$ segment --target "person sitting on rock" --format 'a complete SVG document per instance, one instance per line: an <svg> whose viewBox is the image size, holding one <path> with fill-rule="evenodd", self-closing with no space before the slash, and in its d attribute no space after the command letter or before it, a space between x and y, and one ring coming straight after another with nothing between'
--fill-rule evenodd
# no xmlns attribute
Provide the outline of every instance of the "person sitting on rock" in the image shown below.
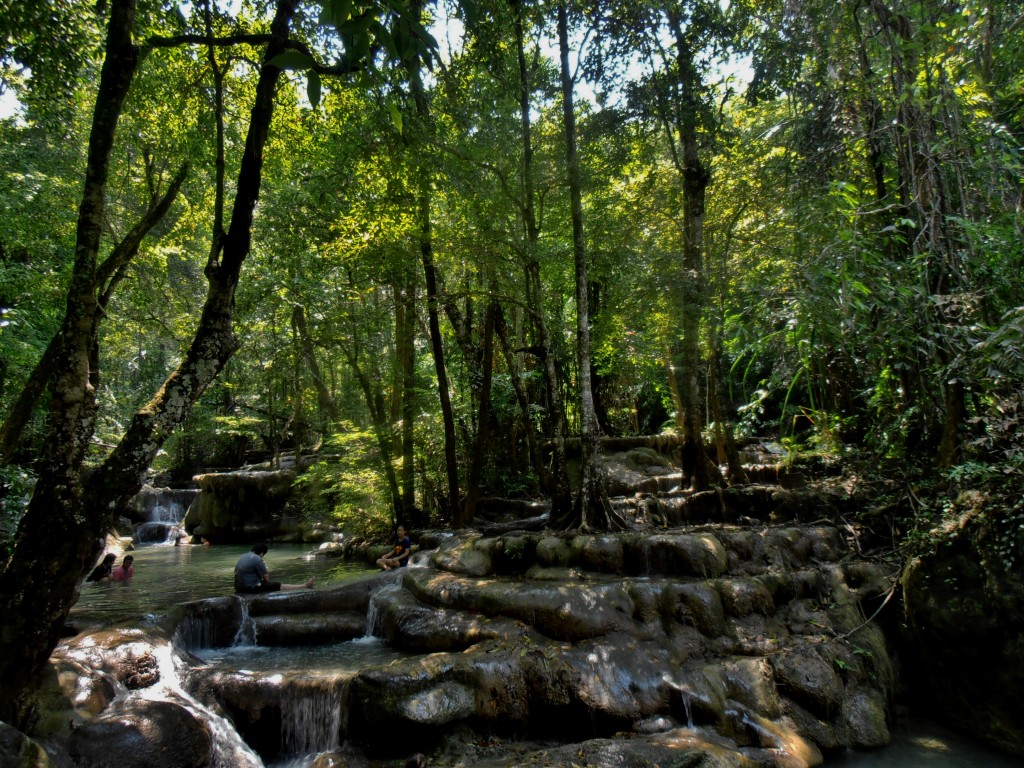
<svg viewBox="0 0 1024 768"><path fill-rule="evenodd" d="M102 560L93 570L85 580L89 582L98 582L108 579L111 575L116 558L115 553L107 553Z"/></svg>
<svg viewBox="0 0 1024 768"><path fill-rule="evenodd" d="M403 567L407 565L411 551L411 540L406 533L404 526L399 525L397 529L397 539L390 553L381 557L376 561L376 565L384 570L390 570L394 568Z"/></svg>
<svg viewBox="0 0 1024 768"><path fill-rule="evenodd" d="M131 579L134 574L134 565L133 567L134 557L126 554L121 565L113 569L110 575L111 581L126 581Z"/></svg>
<svg viewBox="0 0 1024 768"><path fill-rule="evenodd" d="M263 559L268 550L267 545L261 543L253 546L250 552L243 554L236 564L234 571L234 584L235 592L241 594L253 594L283 590L293 590L313 587L315 582L313 577L303 584L283 584L277 581L270 580L268 569Z"/></svg>

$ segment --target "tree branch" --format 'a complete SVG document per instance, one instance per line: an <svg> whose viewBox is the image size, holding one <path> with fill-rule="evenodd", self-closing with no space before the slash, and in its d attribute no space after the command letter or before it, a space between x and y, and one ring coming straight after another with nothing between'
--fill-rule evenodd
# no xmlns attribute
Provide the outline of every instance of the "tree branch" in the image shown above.
<svg viewBox="0 0 1024 768"><path fill-rule="evenodd" d="M273 35L265 34L240 34L219 37L208 34L186 34L168 37L154 36L147 39L146 48L171 48L192 45L212 47L230 47L240 45L262 46L270 43ZM281 42L285 50L294 50L308 56L312 62L310 69L322 75L343 76L363 70L363 65L350 61L343 61L333 65L329 65L318 61L311 48L304 42L292 39Z"/></svg>

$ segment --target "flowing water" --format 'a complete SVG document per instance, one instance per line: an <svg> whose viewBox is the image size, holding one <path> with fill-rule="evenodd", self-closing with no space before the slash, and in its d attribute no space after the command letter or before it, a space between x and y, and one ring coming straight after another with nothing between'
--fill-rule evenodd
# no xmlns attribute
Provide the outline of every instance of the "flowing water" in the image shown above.
<svg viewBox="0 0 1024 768"><path fill-rule="evenodd" d="M408 657L409 654L392 649L381 639L360 639L326 645L285 647L279 646L234 646L226 648L211 648L194 651L194 655L213 667L255 674L288 674L290 678L331 678L348 673L356 672L365 666L377 666Z"/></svg>
<svg viewBox="0 0 1024 768"><path fill-rule="evenodd" d="M291 755L287 764L301 767L313 761L309 753L336 747L342 716L341 689L330 681L350 676L367 666L385 664L408 655L389 648L381 639L367 638L317 647L260 647L243 619L238 638L230 648L212 648L199 636L186 643L204 663L216 668L271 678L286 675L289 679L310 681L305 688L290 688L282 700L282 755ZM180 603L233 593L233 572L236 561L250 547L158 544L135 549L135 577L129 582L85 583L68 622L80 629L120 625L142 625ZM320 588L377 572L363 564L310 556L311 545L273 545L264 558L273 579L288 583L301 583L314 575ZM219 716L204 710L201 717L214 730L218 746L215 764L220 768L264 763ZM170 646L166 646L167 659L161 658L161 685L129 696L168 697L197 712L202 706L180 689Z"/></svg>
<svg viewBox="0 0 1024 768"><path fill-rule="evenodd" d="M79 628L141 623L181 602L231 594L234 564L248 546L176 546L161 544L135 549L135 578L130 582L86 583L68 621ZM265 676L284 674L309 680L311 685L355 672L364 667L390 663L406 655L389 648L380 638L368 637L346 642L305 648L260 647L252 644L198 651L198 655L211 666ZM1015 768L1023 761L996 752L929 721L906 717L894 726L892 744L883 750L852 752L826 759L825 768ZM340 701L334 701L337 689L325 688L321 696L295 696L285 702L283 752L294 756L272 764L274 768L303 768L313 761L308 753L330 748L341 717ZM311 545L273 545L265 558L273 579L296 584L316 575L318 587L334 584L376 572L363 564L309 557ZM229 725L207 712L206 719L226 732L218 734L218 766L262 764L258 757L237 739ZM379 600L371 602L370 618L379 611ZM163 679L172 686L176 676L168 670ZM131 694L152 697L161 695L159 690ZM162 667L172 665L169 646ZM180 701L186 696L175 687L174 697ZM201 707L189 697L189 707Z"/></svg>
<svg viewBox="0 0 1024 768"><path fill-rule="evenodd" d="M135 576L128 582L88 582L83 584L79 600L72 610L68 622L78 628L109 626L126 622L135 622L164 613L173 606L188 601L233 594L233 574L235 562L250 547L242 545L223 545L213 546L160 544L140 547L133 551ZM313 545L293 544L272 545L264 559L273 579L287 583L301 583L315 575L318 588L339 583L376 571L364 564L308 556Z"/></svg>

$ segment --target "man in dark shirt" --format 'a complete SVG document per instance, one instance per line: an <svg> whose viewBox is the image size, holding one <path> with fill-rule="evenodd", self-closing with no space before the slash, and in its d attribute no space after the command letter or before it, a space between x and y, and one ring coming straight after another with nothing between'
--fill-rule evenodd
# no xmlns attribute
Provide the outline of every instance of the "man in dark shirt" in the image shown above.
<svg viewBox="0 0 1024 768"><path fill-rule="evenodd" d="M376 561L377 566L384 570L388 570L399 567L405 567L408 563L411 552L411 540L407 534L404 526L399 525L397 529L397 539L390 553L380 558Z"/></svg>
<svg viewBox="0 0 1024 768"><path fill-rule="evenodd" d="M268 552L267 544L255 544L250 552L243 554L236 564L234 572L234 584L235 592L241 594L250 594L307 588L313 588L315 581L312 576L305 584L283 584L277 581L270 580L268 569L262 557Z"/></svg>

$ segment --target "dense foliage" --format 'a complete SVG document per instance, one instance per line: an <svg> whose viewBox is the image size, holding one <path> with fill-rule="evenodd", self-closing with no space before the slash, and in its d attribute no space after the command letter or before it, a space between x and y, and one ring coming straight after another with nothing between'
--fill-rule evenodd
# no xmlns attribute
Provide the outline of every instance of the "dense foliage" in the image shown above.
<svg viewBox="0 0 1024 768"><path fill-rule="evenodd" d="M572 6L577 68L579 143L589 259L594 392L601 429L610 434L657 431L681 420L683 365L699 367L701 423L711 434L739 413L741 432L779 431L800 445L856 446L880 458L920 458L1020 472L1021 347L1020 143L1023 51L1020 12L1012 3L793 3L651 4L645 16L605 2ZM320 76L302 54L291 59L266 153L266 179L238 303L243 346L160 459L166 465L229 465L261 453L311 449L357 423L376 431L381 458L397 466L410 449L417 507L448 510L420 260L419 189L429 185L431 243L460 467L465 482L483 419L489 422L482 493L533 492L544 486L536 439L552 436L552 402L561 403L570 434L579 430L570 218L549 6L479 1L460 10L438 6L424 19L442 39L421 114L403 77L406 36L388 36L397 63L349 77ZM99 456L177 361L197 312L217 190L217 123L222 123L225 164L240 152L251 56L239 46L154 49L147 55L123 112L105 232L116 243L164 175L186 159L192 166L181 198L148 237L112 299L101 333L101 414L94 449ZM24 104L3 122L0 405L7 414L59 322L97 48L99 17L85 4L61 11L62 50L46 49L29 32L43 8L20 2L18 15L5 14L4 83ZM259 23L257 7L200 15L146 15L143 35L208 30L225 37ZM686 129L707 183L700 265L682 260L688 243ZM5 478L29 470L45 432L42 399L5 463ZM340 54L325 30L331 13L358 15L349 3L307 8L302 32L325 60ZM697 304L698 358L682 360L683 325ZM544 378L538 320L549 329L558 381ZM480 409L482 354L494 347L488 402ZM402 418L413 419L411 444L402 445ZM537 266L543 293L535 296L527 275ZM533 124L525 126L519 106L525 92ZM486 326L492 302L500 321Z"/></svg>
<svg viewBox="0 0 1024 768"><path fill-rule="evenodd" d="M774 433L794 452L813 450L944 469L951 483L1019 484L1024 467L1024 247L1021 243L1024 23L1015 2L883 0L719 3L704 0L444 3L378 19L375 3L327 0L297 8L294 48L284 55L250 247L234 301L239 348L155 461L160 470L223 465L319 449L336 458L306 481L324 488L322 513L365 531L401 516L459 521L467 497L553 493L564 480L552 466L549 441L582 431L584 389L603 434L695 433L725 456L732 437ZM116 277L98 331L98 415L85 466L99 463L183 356L203 305L206 270L222 231L231 170L241 162L267 15L263 3L143 4L136 24L144 55L123 109L112 157L100 250L113 250L188 163L182 191ZM47 440L45 384L16 427L10 417L63 318L106 4L26 1L2 4L2 87L22 104L0 127L0 414L4 415L0 541L8 545ZM554 21L563 6L569 26L584 239L575 245ZM578 295L587 296L589 382L579 381ZM700 484L720 480L696 453L687 468ZM578 293L573 256L585 255L587 292Z"/></svg>

